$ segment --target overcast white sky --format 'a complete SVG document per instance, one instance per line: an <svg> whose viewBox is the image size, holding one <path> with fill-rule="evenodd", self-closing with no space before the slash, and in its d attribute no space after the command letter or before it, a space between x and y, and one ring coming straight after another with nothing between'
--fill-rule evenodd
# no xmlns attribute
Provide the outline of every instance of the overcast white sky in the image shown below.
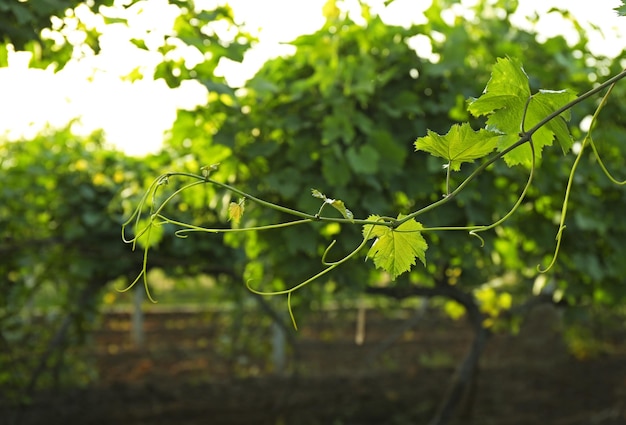
<svg viewBox="0 0 626 425"><path fill-rule="evenodd" d="M161 143L163 131L170 127L178 107L188 107L203 101L205 94L192 84L185 85L178 90L169 90L163 81L150 81L122 82L118 76L130 71L138 58L138 52L126 44L127 34L111 32L103 41L102 55L96 59L68 65L66 69L55 74L47 71L29 69L15 57L9 68L0 69L0 133L12 138L33 135L48 122L55 126L62 126L72 118L80 116L85 131L104 127L109 141L132 155L158 149ZM232 84L239 85L248 78L270 57L289 52L289 47L279 44L291 40L301 34L314 32L324 23L321 10L325 0L230 0L236 17L246 23L250 31L259 33L260 43L247 55L243 64L227 64L220 68ZM546 13L552 7L559 7L570 11L583 22L589 21L603 28L604 38L599 33L593 36L590 48L596 53L615 54L626 47L626 39L618 37L618 29L626 26L626 17L618 18L613 8L620 4L619 0L574 1L570 0L546 0L542 1L522 1L515 21L516 25L524 25L525 17L536 12L542 17L539 28L545 35L567 34L568 30L555 15ZM381 16L386 22L400 25L424 20L422 12L431 2L412 0L396 0ZM131 30L158 26L168 16L166 0L151 0L141 17L131 21ZM215 0L204 0L209 8ZM378 6L383 0L372 0ZM465 5L475 0L464 0ZM150 62L151 58L146 56L145 61ZM344 1L349 5L353 0Z"/></svg>

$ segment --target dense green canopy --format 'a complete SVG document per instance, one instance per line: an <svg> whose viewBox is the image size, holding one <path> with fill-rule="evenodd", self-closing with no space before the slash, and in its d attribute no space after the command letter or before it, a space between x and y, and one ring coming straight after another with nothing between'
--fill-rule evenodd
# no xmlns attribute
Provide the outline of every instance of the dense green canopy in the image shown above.
<svg viewBox="0 0 626 425"><path fill-rule="evenodd" d="M191 2L171 0L181 13L161 46L133 40L138 49L152 49L163 56L153 73L174 88L186 80L196 80L208 88L207 102L194 110L180 110L160 153L138 159L107 148L100 134L77 138L69 128L44 132L31 140L0 143L0 340L16 350L40 347L49 340L28 338L42 329L20 327L26 306L55 307L73 320L77 338L99 307L101 289L114 280L128 284L142 269L143 257L120 240L120 226L140 202L142 192L165 170L200 176L197 185L175 197L158 215L147 209L139 226L130 226L130 237L155 218L146 269L159 266L172 275L211 274L232 283L219 292L220 297L239 299L246 281L260 291L280 291L307 280L363 243L367 247L290 297L297 316L329 295L353 299L374 288L393 288L427 296L444 295L440 305L453 314L459 312L458 303L475 306L482 327L509 320L514 309L541 293L579 313L599 309L623 313L625 286L626 193L607 178L600 164L620 173L626 164L626 105L614 100L626 96L626 83L617 83L593 130L593 147L582 130L599 104L599 95L579 104L532 135L534 151L526 144L487 167L487 161L513 144L545 116L620 71L626 52L615 58L596 57L587 50L587 33L577 24L579 42L570 46L562 35L538 42L537 33L512 26L508 19L518 3L504 0L476 2L472 19L457 17L452 23L440 17L455 1L436 2L426 11L427 23L405 27L388 25L363 3L359 23L340 10L327 7L327 22L316 32L293 39L294 55L269 60L243 88L234 88L213 73L222 57L240 61L255 39L240 28L227 5L211 11L196 9ZM44 1L48 8L33 7L34 2L0 2L0 65L6 65L7 44L36 53L30 66L64 65L72 56L74 46L43 38L41 30L52 25L50 16L71 16L79 1ZM220 230L277 224L296 219L287 208L316 218L296 227L222 234L176 233L184 224ZM156 204L191 180L168 174L157 181ZM192 66L168 52L185 45L205 58ZM574 161L579 161L569 195L565 228L560 228L566 189ZM98 52L98 33L79 25L94 54ZM233 30L227 41L208 28L217 20ZM417 39L429 42L435 55L418 54L412 46ZM553 260L558 233L559 257L546 275L538 272ZM0 353L0 364L15 364L15 353ZM0 374L0 384L21 379L17 374ZM111 1L89 2L92 11ZM252 197L283 207L269 208ZM468 230L484 230L475 238Z"/></svg>

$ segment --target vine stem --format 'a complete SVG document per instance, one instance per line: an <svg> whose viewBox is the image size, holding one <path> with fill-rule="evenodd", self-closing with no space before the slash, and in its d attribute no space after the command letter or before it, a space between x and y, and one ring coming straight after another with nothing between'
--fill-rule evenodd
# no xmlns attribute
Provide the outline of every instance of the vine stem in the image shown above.
<svg viewBox="0 0 626 425"><path fill-rule="evenodd" d="M163 220L162 224L171 224L185 228L175 231L176 236L183 238L187 237L187 233L197 232L212 233L238 233L250 231L263 231L294 226L312 222L312 220L306 219L292 221L268 225L243 228L207 228L193 225L168 218L162 215L157 216Z"/></svg>
<svg viewBox="0 0 626 425"><path fill-rule="evenodd" d="M398 225L398 220L390 217L384 217L385 221L377 221L362 219L354 219L325 217L318 214L311 214L279 205L262 199L227 184L196 174L185 172L170 172L163 175L160 179L178 176L191 178L199 180L191 185L208 183L236 194L243 198L267 208L307 220L314 221L366 225L366 224L387 226L388 227L394 227ZM171 197L162 203L162 208L170 199ZM178 194L181 190L177 190L174 195Z"/></svg>
<svg viewBox="0 0 626 425"><path fill-rule="evenodd" d="M617 185L622 186L626 184L626 180L619 180L612 175L607 168L602 160L591 135L594 125L596 122L597 114L594 114L589 128L588 135L589 142L600 167L609 180L613 183ZM597 109L602 109L608 100L608 96L611 92L615 86L615 82L614 84L610 86L606 94L603 98Z"/></svg>
<svg viewBox="0 0 626 425"><path fill-rule="evenodd" d="M287 304L288 310L294 329L298 329L291 305L291 297L292 293L325 275L347 261L354 257L367 243L374 228L373 225L364 236L363 240L354 250L338 261L330 263L325 261L325 258L329 250L334 246L335 242L333 241L326 250L323 256L323 263L326 267L326 268L304 281L286 290L274 291L263 291L255 289L250 286L251 281L249 279L246 283L246 287L254 294L264 296L270 296L287 295Z"/></svg>
<svg viewBox="0 0 626 425"><path fill-rule="evenodd" d="M477 233L492 229L503 223L510 217L511 217L523 201L532 183L536 165L535 150L533 143L528 143L531 151L531 166L529 176L525 186L513 207L502 217L493 223L489 225L464 226L460 227L455 226L433 227L423 229L422 232L429 231L448 231L453 230L457 231L462 230L469 231L469 234L478 238L481 242L482 247L484 244L484 239ZM527 111L531 98L529 97L526 103L520 126L521 133L524 133L525 120Z"/></svg>
<svg viewBox="0 0 626 425"><path fill-rule="evenodd" d="M516 148L531 141L533 134L550 121L571 108L606 88L626 77L626 68L623 71L601 84L576 98L547 116L526 132L522 131L519 140L507 148L499 152L487 161L483 163L452 192L447 191L446 196L441 199L399 219L387 218L383 221L324 217L307 213L289 208L263 200L227 184L211 179L206 175L202 176L197 174L182 172L170 172L159 177L152 185L158 187L160 182L165 181L174 176L183 176L199 180L196 184L206 182L229 191L265 207L297 217L314 221L326 221L336 223L357 224L364 225L368 224L385 226L395 228L403 223L449 202L490 165L494 163ZM121 228L124 235L124 229L135 217L138 223L141 208L145 202L145 198L140 202L140 206L126 223ZM158 213L170 199L182 190L178 190L169 198L161 204ZM125 242L135 242L136 238L129 241L123 236Z"/></svg>
<svg viewBox="0 0 626 425"><path fill-rule="evenodd" d="M601 100L592 117L589 130L581 145L580 149L572 166L566 188L564 200L562 206L561 214L558 231L555 238L557 242L552 259L546 267L542 269L540 265L537 266L537 271L541 273L545 273L553 267L557 260L561 244L563 232L566 227L565 220L567 215L570 195L574 180L574 177L584 153L586 146L591 144L594 152L600 163L605 174L615 183L619 185L624 184L623 182L615 181L608 173L601 160L595 147L591 138L591 131L601 111L607 103L610 94L616 82L613 82Z"/></svg>
<svg viewBox="0 0 626 425"><path fill-rule="evenodd" d="M553 119L609 86L610 87L594 114L590 130L585 138L571 171L564 200L560 225L557 235L557 244L553 260L544 271L548 270L555 262L560 246L569 197L574 175L586 145L591 143L597 156L597 152L589 134L597 116L605 104L613 86L626 76L626 69L603 83L581 95L556 110L541 120L528 131L524 131L526 112L531 96L527 100L526 107L520 126L519 139L510 146L494 155L479 166L453 191L449 192L449 168L446 183L446 196L439 200L401 218L396 219L388 217L371 220L323 217L320 214L325 204L323 204L318 213L314 215L272 203L256 197L227 184L209 178L209 170L203 175L184 172L172 172L164 174L154 181L131 216L122 226L122 238L125 242L133 244L133 250L140 236L147 233L142 272L125 290L129 289L143 277L145 287L150 298L146 279L149 239L152 226L165 223L175 224L185 228L178 231L176 235L184 237L184 233L200 231L217 233L218 232L272 229L317 221L365 225L371 225L367 235L358 247L339 261L327 263L326 256L334 242L324 252L322 263L327 267L314 276L286 290L273 292L268 292L252 289L249 281L245 284L251 292L260 295L287 295L288 310L293 324L297 330L296 322L291 307L291 296L293 292L324 275L353 257L365 246L374 227L381 225L395 229L404 223L447 203L463 190L480 174L488 167L515 149L526 143L530 143L533 161L528 183L512 210L494 224L487 226L472 226L471 230L475 236L477 231L487 230L507 219L521 203L532 180L535 163L534 147L531 136ZM227 190L264 207L278 211L302 219L291 222L245 229L208 229L182 223L165 217L161 212L169 202L183 191L195 186L206 183ZM174 176L188 177L197 180L176 190L155 208L157 189ZM124 228L134 221L137 227L144 207L150 193L152 194L149 217L150 223L130 240L125 239ZM163 223L156 223L157 219L163 220ZM470 229L468 226L456 230Z"/></svg>
<svg viewBox="0 0 626 425"><path fill-rule="evenodd" d="M263 291L250 287L251 280L246 281L246 286L250 292L259 295L271 296L282 295L287 295L287 307L293 326L296 330L298 329L291 305L291 294L328 273L352 258L365 246L370 239L375 226L372 226L364 236L363 241L347 255L340 260L330 263L325 261L326 256L330 250L335 244L334 240L326 249L322 258L322 262L326 267L326 268L310 278L291 287L291 288L280 291Z"/></svg>

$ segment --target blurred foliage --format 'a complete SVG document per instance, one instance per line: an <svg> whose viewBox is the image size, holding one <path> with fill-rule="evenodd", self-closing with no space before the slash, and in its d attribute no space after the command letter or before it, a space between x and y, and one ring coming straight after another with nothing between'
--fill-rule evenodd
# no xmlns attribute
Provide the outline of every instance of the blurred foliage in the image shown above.
<svg viewBox="0 0 626 425"><path fill-rule="evenodd" d="M200 10L194 10L193 6L181 8L181 12L175 20L173 30L174 35L165 37L162 45L156 49L163 55L163 61L156 67L154 78L164 78L169 87L178 87L183 80L196 79L205 86L208 90L228 93L232 93L232 89L228 85L224 84L225 80L214 75L214 71L222 59L227 59L238 62L242 62L244 53L248 50L254 40L252 36L244 32L236 22L232 10L227 4L210 11ZM177 46L185 46L185 57L191 57L196 56L200 58L195 65L188 64L186 58L180 57L172 60L169 54ZM144 43L139 43L140 46L146 48Z"/></svg>
<svg viewBox="0 0 626 425"><path fill-rule="evenodd" d="M523 63L533 91L543 88L583 93L599 80L619 72L626 53L612 59L595 56L588 51L586 30L575 24L579 41L570 46L562 36L539 42L535 32L515 28L508 20L518 3L504 0L476 2L472 17L458 15L446 20L454 0L437 1L426 11L427 23L405 27L387 25L364 4L359 20L334 7L326 8L327 21L319 31L294 39L295 54L270 60L243 88L232 88L213 73L221 58L239 61L255 39L240 28L228 6L205 12L190 2L171 0L180 12L169 35L157 46L136 38L134 45L163 55L153 74L175 88L188 79L198 81L208 90L207 104L192 110L180 110L162 152L138 160L106 148L99 133L83 138L74 136L70 128L44 133L31 140L0 143L0 340L0 384L26 387L32 364L20 363L24 352L43 353L66 316L71 318L71 331L64 344L82 340L98 309L101 291L109 281L132 282L143 260L120 242L119 227L153 177L168 169L198 174L203 166L220 163L211 178L227 182L265 200L315 214L321 201L310 194L313 186L332 199L341 199L355 217L404 215L437 201L446 192L445 161L413 150L413 142L429 130L442 134L454 123L469 121L476 129L485 123L466 112L466 100L483 92L496 58L509 56ZM491 323L497 321L500 313L539 293L549 293L573 306L615 309L626 300L624 251L626 194L604 177L593 156L585 156L577 175L559 261L549 275L537 278L536 266L551 258L567 176L574 158L555 148L545 151L533 185L517 215L484 237L484 246L465 232L427 233L427 267L418 266L395 282L369 264L353 260L334 271L329 279L299 292L292 303L319 306L332 295L355 299L369 284L430 287L443 282L473 294ZM174 276L205 274L218 277L220 297L241 300L243 285L229 285L243 276L268 289L285 289L319 272L321 255L332 240L337 239L328 259L351 251L362 239L360 226L335 223L314 223L305 227L234 235L196 235L178 239L172 226L164 226L162 237L151 252L148 267L159 267ZM510 210L527 180L527 173L496 162L452 202L420 218L427 227L489 224ZM42 38L41 29L51 26L50 16L72 17L78 2L48 1L49 8L34 8L34 2L0 2L0 26L5 43L0 49L0 65L6 65L7 45L38 52L30 66L64 65L74 53L71 43ZM181 221L201 226L225 226L230 204L240 200L207 184L183 193L169 204L167 213ZM612 170L624 170L626 106L614 100L626 96L624 83L618 85L593 134L601 155ZM290 219L288 215L247 202L239 227L276 223ZM595 110L593 99L572 109L571 132L578 141L583 137L579 124ZM79 26L86 44L97 54L97 33ZM472 170L471 164L452 177L451 185L458 185ZM171 180L159 197L182 187ZM440 305L454 314L455 306L442 301ZM430 44L432 54L414 46ZM198 60L186 61L179 48ZM110 5L111 1L94 1L91 6ZM571 315L583 322L589 318Z"/></svg>
<svg viewBox="0 0 626 425"><path fill-rule="evenodd" d="M119 247L119 217L124 213L119 190L138 179L137 169L146 169L140 161L125 159L118 153L104 149L101 134L95 134L85 139L74 136L68 128L39 135L31 141L0 143L0 169L2 173L0 195L0 251L2 258L0 265L0 319L3 343L10 349L3 351L3 369L12 370L24 380L30 379L29 373L34 369L32 364L23 364L19 361L28 352L43 353L47 343L67 316L74 318L68 342L82 340L97 310L95 294L111 279L128 275L138 257L129 255ZM127 194L134 192L129 188Z"/></svg>
<svg viewBox="0 0 626 425"><path fill-rule="evenodd" d="M93 0L87 2L83 0L48 0L44 1L28 0L24 1L10 0L1 0L0 5L0 42L4 43L0 48L0 66L7 66L7 45L11 44L14 50L32 52L31 67L45 68L52 64L57 70L63 68L76 52L88 50L95 54L100 51L99 38L100 34L97 29L77 17L76 9L80 7L85 8L97 14L101 6L112 6L115 0ZM80 38L72 40L78 33Z"/></svg>
<svg viewBox="0 0 626 425"><path fill-rule="evenodd" d="M114 25L128 25L129 10L141 14L145 7L150 7L147 0L130 0L122 2L111 0L47 0L43 2L7 0L0 0L0 66L8 66L8 44L16 51L27 51L31 53L30 67L62 69L70 60L100 53L101 29ZM211 10L202 9L192 0L172 0L167 2L176 18L171 29L167 29L159 44L155 44L150 29L130 41L137 48L158 53L162 59L154 71L154 76L165 80L170 87L178 87L181 81L197 78L200 74L207 78L198 80L209 88L231 91L222 78L215 77L213 73L221 59L242 62L244 53L255 39L241 29L228 5L219 6ZM133 80L142 78L141 63L126 78ZM145 41L149 38L153 40L150 44Z"/></svg>
<svg viewBox="0 0 626 425"><path fill-rule="evenodd" d="M208 105L193 111L180 111L168 144L176 151L192 150L201 163L214 163L209 151L225 146L233 153L222 165L237 169L237 187L265 200L314 214L320 203L309 194L312 186L341 201L359 218L371 213L392 216L413 211L438 200L445 191L444 161L411 151L411 143L428 129L445 133L453 122L468 121L479 126L482 121L468 117L464 100L481 94L497 57L511 56L523 63L534 91L543 88L581 93L591 88L594 80L619 72L620 60L593 56L586 48L587 36L581 25L576 25L579 41L571 46L560 36L538 42L536 33L512 27L507 18L516 10L516 1L479 2L473 9L473 18L459 15L453 20L440 18L453 2L436 2L425 12L429 22L407 28L387 25L363 4L361 25L343 13L329 13L326 24L318 32L295 39L296 54L271 60L235 95L212 92ZM476 287L479 302L488 293L483 309L493 317L495 307L507 308L530 297L537 266L551 257L567 177L574 157L553 149L546 151L532 189L516 216L485 237L485 247L464 232L428 234L427 268L416 267L408 278L395 284L430 286L445 281L469 291ZM604 303L617 306L625 297L621 241L624 237L624 222L607 218L624 210L624 190L611 184L587 156L578 174L559 262L543 288L574 304ZM227 242L247 249L246 276L278 290L297 284L321 269L319 259L331 240L338 239L332 252L345 253L357 246L361 237L358 226L313 223L310 227L228 237ZM496 163L451 203L420 218L426 227L489 224L506 213L514 204L526 182L527 172ZM594 133L613 169L619 170L624 160L622 106L611 103ZM331 278L337 291L360 291L368 284L385 282L386 276L359 262L351 262L334 271ZM290 218L285 214L248 204L241 226L283 222ZM571 132L578 141L583 136L578 124L595 109L593 100L572 110ZM420 55L411 47L416 40L429 42L435 55ZM464 180L469 170L453 176L453 186ZM613 99L619 99L624 88L618 84ZM312 285L295 298L305 297ZM564 19L575 21L563 10Z"/></svg>
<svg viewBox="0 0 626 425"><path fill-rule="evenodd" d="M49 349L59 361L69 361L61 354L66 347L84 342L89 328L94 325L100 305L102 290L113 280L122 288L135 278L142 253L132 253L121 241L119 229L123 218L137 201L147 179L164 166L164 157L131 158L106 147L99 132L86 138L74 136L69 127L61 130L50 130L31 140L0 143L0 257L0 338L3 348L0 355L0 365L10 376L0 376L1 380L17 380L11 386L16 391L24 389L32 379L37 363ZM228 281L234 272L228 261L235 254L217 240L206 240L193 245L184 243L167 230L162 237L162 247L156 247L150 266L167 269L172 276L207 273ZM202 224L217 219L202 211L202 202L208 202L204 191L188 194L172 206L187 220L193 221L200 217ZM84 383L85 374L68 367L66 376ZM45 374L41 380L41 385L50 384L51 375ZM72 360L73 365L80 368L83 363ZM64 384L64 380L60 378L55 384Z"/></svg>
<svg viewBox="0 0 626 425"><path fill-rule="evenodd" d="M88 5L93 10L97 10L100 5L109 6L113 4L114 0L95 0L88 2L81 0L52 0L40 1L28 0L24 1L2 0L0 4L0 38L7 42L11 42L17 50L24 50L30 42L45 43L40 34L43 29L51 27L53 18L61 19L71 13L71 9L79 5Z"/></svg>
<svg viewBox="0 0 626 425"><path fill-rule="evenodd" d="M174 155L168 151L142 158L129 157L106 146L101 133L84 137L74 136L71 123L67 128L45 131L31 140L0 141L0 328L0 391L9 398L23 399L34 389L48 385L81 384L92 378L86 375L85 359L70 358L67 348L85 341L89 327L94 325L104 294L112 289L108 284L114 281L118 290L134 280L142 259L141 252L132 253L120 240L120 226L152 177L167 167L197 171L201 166L192 155ZM105 25L127 25L126 19L112 9L113 0L87 2L54 0L45 2L0 2L0 66L6 66L10 50L26 50L32 53L29 67L45 68L51 65L58 70L78 54L98 54L101 26L85 23L83 17L95 12ZM210 30L211 24L220 28L235 28L232 12L226 5L211 11L201 10L191 1L172 1L171 5L180 15L160 49L165 65L157 67L155 76L165 78L172 87L178 81L196 77L193 67L181 73L171 65L174 49L200 42L205 60L194 65L207 76L206 85L230 90L221 78L211 76L221 57L239 61L253 38L237 31L225 34ZM192 244L174 236L173 229L163 227L160 243L155 245L148 268L161 268L174 277L205 274L227 286L235 274L234 262L243 255L222 244L222 237L207 238ZM226 219L228 199L218 197L211 187L203 187L186 193L170 204L177 216L189 222L205 226ZM228 149L217 148L212 151L217 157L230 155ZM142 7L142 2L130 1L117 8ZM245 292L243 287L238 287L230 296L241 297ZM227 180L228 168L216 175Z"/></svg>

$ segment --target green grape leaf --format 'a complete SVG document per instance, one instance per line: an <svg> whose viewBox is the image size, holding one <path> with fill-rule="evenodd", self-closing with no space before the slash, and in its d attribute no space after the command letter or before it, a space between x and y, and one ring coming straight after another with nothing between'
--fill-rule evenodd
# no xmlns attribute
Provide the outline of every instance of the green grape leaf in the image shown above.
<svg viewBox="0 0 626 425"><path fill-rule="evenodd" d="M528 78L520 63L513 59L505 58L498 58L492 70L491 77L482 95L477 99L470 99L469 110L474 116L477 116L489 114L499 109L513 109L519 106L520 102L523 105L531 94L528 82Z"/></svg>
<svg viewBox="0 0 626 425"><path fill-rule="evenodd" d="M467 122L461 125L454 125L446 135L442 136L428 129L427 136L418 138L414 143L415 149L425 151L448 160L448 166L454 171L460 171L460 165L464 162L471 162L477 159L485 156L492 152L496 147L500 134L482 129L478 131L473 130Z"/></svg>
<svg viewBox="0 0 626 425"><path fill-rule="evenodd" d="M531 96L528 78L521 65L518 61L508 58L499 58L493 68L491 77L483 94L477 99L470 99L468 110L475 116L489 115L485 126L489 130L502 133L497 145L498 151L503 151L518 141L520 132L529 130L547 116L576 97L574 93L568 90L556 91L543 90ZM535 133L532 138L535 149L535 159L540 160L543 146L550 146L555 138L560 144L563 151L567 152L571 147L573 142L567 126L569 119L569 113L564 113L550 121ZM521 164L529 166L532 164L532 151L527 148L521 147L506 154L504 158L509 166Z"/></svg>
<svg viewBox="0 0 626 425"><path fill-rule="evenodd" d="M372 258L376 267L384 269L391 274L392 279L409 270L416 264L415 259L419 258L424 265L426 264L425 252L428 246L421 234L423 227L420 223L412 219L393 229L386 226L366 225L363 226L363 236L368 239L376 238L369 250L367 254L367 258ZM374 221L380 221L381 217L372 214L367 220ZM399 215L397 219L402 219L404 215Z"/></svg>
<svg viewBox="0 0 626 425"><path fill-rule="evenodd" d="M228 212L229 221L232 221L234 225L238 225L244 213L245 207L245 198L243 198L237 203L233 202L229 203Z"/></svg>
<svg viewBox="0 0 626 425"><path fill-rule="evenodd" d="M555 111L578 97L570 90L561 90L557 91L547 90L541 90L531 98L528 114L528 120L534 125ZM571 117L570 110L567 110L555 118L550 121L535 134L539 134L545 130L550 138L555 137L565 155L573 146L573 139L567 125ZM525 131L532 127L527 125Z"/></svg>
<svg viewBox="0 0 626 425"><path fill-rule="evenodd" d="M626 16L626 1L622 0L622 5L614 8L614 9L618 14L620 16Z"/></svg>
<svg viewBox="0 0 626 425"><path fill-rule="evenodd" d="M341 213L343 217L349 220L353 220L354 217L352 212L348 209L346 207L343 201L339 200L329 199L326 202L328 203Z"/></svg>
<svg viewBox="0 0 626 425"><path fill-rule="evenodd" d="M339 211L344 218L349 220L353 220L354 216L352 212L348 209L346 207L343 201L329 198L317 189L311 189L311 193L313 197L323 200L325 204L328 204L335 208L338 212Z"/></svg>

